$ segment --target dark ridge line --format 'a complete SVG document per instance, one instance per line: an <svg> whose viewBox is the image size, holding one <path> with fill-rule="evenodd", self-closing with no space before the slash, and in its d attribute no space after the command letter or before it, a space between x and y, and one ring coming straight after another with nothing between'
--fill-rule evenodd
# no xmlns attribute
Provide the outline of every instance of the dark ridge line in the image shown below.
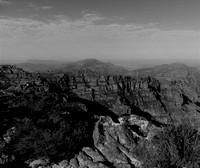
<svg viewBox="0 0 200 168"><path fill-rule="evenodd" d="M127 125L125 126L139 135L139 136L144 137L145 137L144 133L140 130L140 126L136 125Z"/></svg>
<svg viewBox="0 0 200 168"><path fill-rule="evenodd" d="M182 93L181 95L183 99L183 101L182 106L186 104L187 105L192 102L186 95Z"/></svg>
<svg viewBox="0 0 200 168"><path fill-rule="evenodd" d="M130 106L131 108L131 112L134 114L138 116L143 117L147 120L149 121L156 126L159 127L161 127L167 125L158 121L150 114L141 110L140 108L135 106L136 105L132 105Z"/></svg>
<svg viewBox="0 0 200 168"><path fill-rule="evenodd" d="M156 99L157 100L161 103L161 107L163 108L166 113L167 113L167 108L165 104L163 102L161 98L161 96L159 92L160 92L160 84L158 88L159 89L157 89L150 85L148 85L149 88L152 92L153 90L153 93ZM169 117L171 121L171 122L175 122L174 121L170 113L168 113Z"/></svg>
<svg viewBox="0 0 200 168"><path fill-rule="evenodd" d="M199 107L200 107L200 102L197 101L197 102L194 103Z"/></svg>
<svg viewBox="0 0 200 168"><path fill-rule="evenodd" d="M158 121L150 114L141 110L141 109L133 104L127 99L124 97L120 97L125 100L126 104L131 108L131 114L137 115L137 116L145 118L145 119L153 124L158 127L166 126L167 125Z"/></svg>
<svg viewBox="0 0 200 168"><path fill-rule="evenodd" d="M79 102L85 104L88 109L89 116L90 115L106 116L110 116L112 120L116 123L119 123L118 116L113 112L106 107L96 102L85 99L78 97L74 97L70 96L66 99L70 102L70 101L73 102Z"/></svg>

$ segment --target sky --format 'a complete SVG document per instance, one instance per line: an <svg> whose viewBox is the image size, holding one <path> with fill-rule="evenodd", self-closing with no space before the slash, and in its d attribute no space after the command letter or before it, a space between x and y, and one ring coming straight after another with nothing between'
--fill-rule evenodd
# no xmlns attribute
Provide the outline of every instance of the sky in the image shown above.
<svg viewBox="0 0 200 168"><path fill-rule="evenodd" d="M152 60L156 59L165 60L169 59L184 60L200 60L200 0L0 0L0 61L8 61L13 60L18 61L32 59L74 60L78 60L87 58L106 59L112 59L135 60L141 59Z"/></svg>

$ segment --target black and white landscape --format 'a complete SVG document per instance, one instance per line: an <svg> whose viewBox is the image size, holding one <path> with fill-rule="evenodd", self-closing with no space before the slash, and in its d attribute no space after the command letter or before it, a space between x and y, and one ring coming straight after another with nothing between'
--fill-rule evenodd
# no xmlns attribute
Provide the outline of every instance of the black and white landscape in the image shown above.
<svg viewBox="0 0 200 168"><path fill-rule="evenodd" d="M84 0L18 0L0 0L0 118L0 167L5 168L139 168L200 168L200 24L199 20L200 12L200 1L174 0L163 1L155 0Z"/></svg>

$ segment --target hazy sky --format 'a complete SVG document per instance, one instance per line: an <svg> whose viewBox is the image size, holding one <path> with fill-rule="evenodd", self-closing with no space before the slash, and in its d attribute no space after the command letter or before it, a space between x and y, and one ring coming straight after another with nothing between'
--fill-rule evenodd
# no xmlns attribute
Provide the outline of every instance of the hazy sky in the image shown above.
<svg viewBox="0 0 200 168"><path fill-rule="evenodd" d="M63 60L82 59L91 57L99 59L148 59L200 59L200 0L0 0L0 60L8 60L37 59L56 59Z"/></svg>

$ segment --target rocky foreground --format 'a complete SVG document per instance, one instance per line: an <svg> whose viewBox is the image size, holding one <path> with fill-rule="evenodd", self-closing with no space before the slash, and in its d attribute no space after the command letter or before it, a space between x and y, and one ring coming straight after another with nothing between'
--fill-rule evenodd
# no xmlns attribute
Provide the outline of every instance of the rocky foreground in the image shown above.
<svg viewBox="0 0 200 168"><path fill-rule="evenodd" d="M88 168L131 167L145 167L155 156L147 152L155 149L156 144L152 145L158 132L163 130L164 127L171 125L189 124L198 131L200 124L200 92L199 88L200 84L199 78L200 74L196 69L179 64L167 67L167 71L162 70L157 71L153 69L151 74L141 71L134 72L127 76L105 74L87 70L69 72L64 74L52 73L29 73L21 69L14 66L0 66L0 94L1 114L0 118L1 124L1 134L0 147L1 157L0 162L3 166L12 167L24 167L28 166L33 167L43 166L43 167L66 168L70 167L79 168L90 167Z"/></svg>

